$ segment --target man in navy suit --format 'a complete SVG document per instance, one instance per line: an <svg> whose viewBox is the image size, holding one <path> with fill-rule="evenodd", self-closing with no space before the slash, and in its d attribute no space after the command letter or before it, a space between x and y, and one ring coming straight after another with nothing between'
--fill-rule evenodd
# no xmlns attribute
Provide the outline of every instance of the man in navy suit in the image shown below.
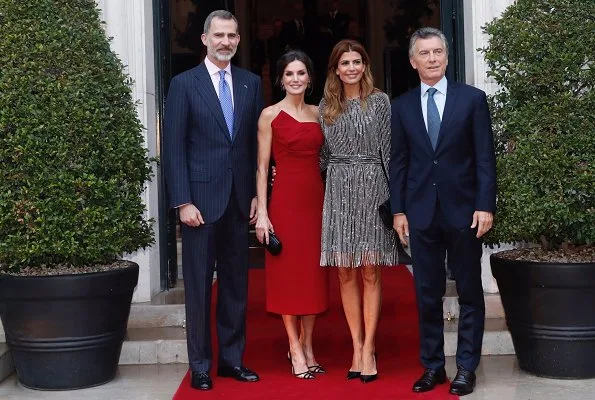
<svg viewBox="0 0 595 400"><path fill-rule="evenodd" d="M204 63L173 78L166 101L163 152L163 163L168 190L170 206L178 209L181 223L183 272L184 276L188 357L192 373L191 386L196 389L207 390L213 388L209 373L212 363L210 313L212 280L215 267L217 271L217 333L219 348L217 375L249 382L259 380L258 375L244 366L242 362L245 340L246 307L248 278L249 222L256 214L255 185L257 120L262 108L261 79L250 72L230 65L240 40L237 19L229 11L217 10L207 17L201 38L208 51Z"/></svg>
<svg viewBox="0 0 595 400"><path fill-rule="evenodd" d="M475 371L480 359L484 327L485 309L481 277L482 236L492 227L496 198L495 157L490 117L485 93L477 88L447 80L445 76L448 54L446 38L438 29L422 28L412 35L409 48L410 63L419 74L421 85L394 100L392 104L392 132L390 170L391 209L394 215L393 225L402 243L411 247L420 326L420 358L425 370L420 379L414 383L413 392L425 392L446 381L443 330L443 310L442 301L445 291L445 256L448 251L448 264L454 274L459 299L460 311L456 360L458 372L450 387L450 393L464 395L472 392L475 385Z"/></svg>

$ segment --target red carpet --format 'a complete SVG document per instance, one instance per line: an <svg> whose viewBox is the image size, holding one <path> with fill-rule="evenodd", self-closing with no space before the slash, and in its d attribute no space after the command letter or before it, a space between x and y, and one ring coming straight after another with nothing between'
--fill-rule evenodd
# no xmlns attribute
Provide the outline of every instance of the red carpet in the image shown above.
<svg viewBox="0 0 595 400"><path fill-rule="evenodd" d="M244 361L247 366L259 373L261 381L257 383L241 383L229 378L220 378L215 375L216 365L212 367L213 391L199 392L190 388L189 372L184 378L173 399L177 400L204 399L301 399L394 399L399 400L414 399L425 400L458 399L448 393L449 384L439 385L434 391L420 394L412 393L411 386L423 370L418 358L418 325L412 276L404 267L383 269L383 305L377 337L377 345L379 380L369 384L363 384L358 380L347 381L345 377L351 362L352 351L350 335L342 310L336 274L336 270L332 270L330 292L331 303L328 312L318 319L314 333L314 347L317 359L327 370L327 374L317 375L316 380L306 381L297 379L292 376L286 357L288 345L281 319L265 312L264 269L250 270L250 284L247 329L247 343Z"/></svg>

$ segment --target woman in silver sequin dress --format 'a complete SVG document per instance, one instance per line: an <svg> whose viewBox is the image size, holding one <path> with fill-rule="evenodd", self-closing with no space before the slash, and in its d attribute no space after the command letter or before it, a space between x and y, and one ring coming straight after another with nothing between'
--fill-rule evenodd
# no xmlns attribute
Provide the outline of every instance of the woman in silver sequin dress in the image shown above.
<svg viewBox="0 0 595 400"><path fill-rule="evenodd" d="M389 198L388 182L386 174L390 152L390 103L387 95L374 88L368 55L362 45L353 40L342 40L335 46L330 56L323 99L320 104L321 123L325 137L325 144L321 152L321 167L327 171L322 230L321 266L338 266L342 303L353 341L354 350L351 367L347 375L348 379L360 378L363 383L371 382L377 378L375 350L375 338L381 305L381 279L380 266L390 266L398 264L395 231L384 228L378 213L378 206ZM361 297L357 273L361 273L363 284L363 295Z"/></svg>

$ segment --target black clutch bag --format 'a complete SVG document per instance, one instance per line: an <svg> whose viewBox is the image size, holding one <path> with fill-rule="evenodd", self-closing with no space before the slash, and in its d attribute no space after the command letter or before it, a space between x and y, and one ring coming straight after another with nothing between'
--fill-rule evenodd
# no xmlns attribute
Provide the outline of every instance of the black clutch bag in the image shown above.
<svg viewBox="0 0 595 400"><path fill-rule="evenodd" d="M381 220L386 229L392 230L393 228L393 216L391 212L390 202L390 198L378 206L378 211Z"/></svg>
<svg viewBox="0 0 595 400"><path fill-rule="evenodd" d="M390 203L390 199L388 199L378 207L378 211L382 222L386 229L393 230L393 215L391 211ZM404 264L409 265L413 263L410 256L405 250L397 235L397 243L396 243L399 261L400 264Z"/></svg>
<svg viewBox="0 0 595 400"><path fill-rule="evenodd" d="M268 244L264 243L263 245L266 249L271 255L275 256L281 253L282 248L282 244L280 240L278 238L273 232L269 232L269 242Z"/></svg>

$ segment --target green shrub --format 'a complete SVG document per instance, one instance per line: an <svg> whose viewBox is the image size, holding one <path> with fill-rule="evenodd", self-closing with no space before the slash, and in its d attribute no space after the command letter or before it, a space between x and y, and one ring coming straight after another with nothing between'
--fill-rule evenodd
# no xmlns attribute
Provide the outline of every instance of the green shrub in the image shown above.
<svg viewBox="0 0 595 400"><path fill-rule="evenodd" d="M0 0L0 267L16 272L23 267L53 266L58 264L78 266L110 262L124 254L152 244L152 221L144 219L145 207L141 199L144 184L151 176L151 160L147 156L142 131L131 95L130 80L123 72L122 64L110 49L94 0L48 0L28 1Z"/></svg>
<svg viewBox="0 0 595 400"><path fill-rule="evenodd" d="M494 228L487 239L490 243L527 241L541 243L544 248L553 249L570 245L592 245L595 241L595 90L595 1L565 0L519 0L505 11L500 18L486 25L484 29L489 36L488 46L482 49L490 71L488 75L494 78L501 88L490 99L493 116L497 153L498 193L496 218Z"/></svg>

